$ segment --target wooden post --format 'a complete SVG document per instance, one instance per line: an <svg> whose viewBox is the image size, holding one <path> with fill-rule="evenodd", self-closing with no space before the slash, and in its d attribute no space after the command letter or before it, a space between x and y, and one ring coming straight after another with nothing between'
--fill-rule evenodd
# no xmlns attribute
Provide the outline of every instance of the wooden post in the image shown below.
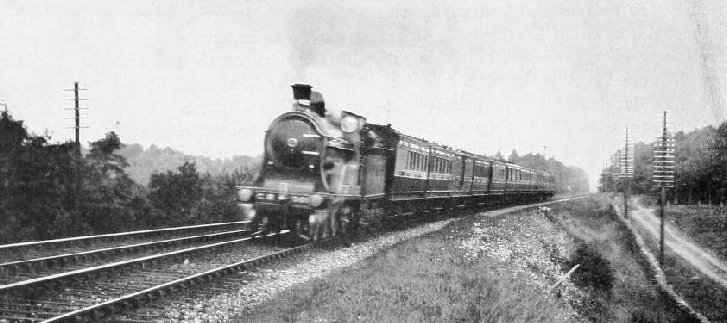
<svg viewBox="0 0 727 323"><path fill-rule="evenodd" d="M659 263L660 267L663 267L664 257L664 233L665 211L666 188L662 182L661 186L660 209L660 246L660 250Z"/></svg>

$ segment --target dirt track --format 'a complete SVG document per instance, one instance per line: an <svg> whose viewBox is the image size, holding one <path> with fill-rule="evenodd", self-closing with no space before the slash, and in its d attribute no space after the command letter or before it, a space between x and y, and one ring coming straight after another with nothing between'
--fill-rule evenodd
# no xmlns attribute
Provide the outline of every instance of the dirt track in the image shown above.
<svg viewBox="0 0 727 323"><path fill-rule="evenodd" d="M716 258L692 242L676 229L667 222L665 226L665 239L664 237L665 248L670 250L677 254L690 263L705 275L726 288L727 288L727 265ZM629 219L645 229L654 237L658 240L660 232L660 221L654 209L650 209L634 203L635 208L629 212Z"/></svg>

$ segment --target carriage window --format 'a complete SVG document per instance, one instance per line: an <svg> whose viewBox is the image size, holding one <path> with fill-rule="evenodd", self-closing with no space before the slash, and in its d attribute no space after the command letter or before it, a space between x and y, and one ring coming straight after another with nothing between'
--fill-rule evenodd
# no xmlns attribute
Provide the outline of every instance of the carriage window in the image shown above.
<svg viewBox="0 0 727 323"><path fill-rule="evenodd" d="M479 177L483 177L483 167L479 166L476 166L476 176Z"/></svg>

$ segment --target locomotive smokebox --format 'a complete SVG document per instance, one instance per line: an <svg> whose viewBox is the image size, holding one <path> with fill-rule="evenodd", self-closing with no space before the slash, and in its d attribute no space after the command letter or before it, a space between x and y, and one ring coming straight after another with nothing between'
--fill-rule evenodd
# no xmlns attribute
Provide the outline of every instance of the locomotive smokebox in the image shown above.
<svg viewBox="0 0 727 323"><path fill-rule="evenodd" d="M294 100L310 100L311 96L311 91L312 87L310 85L304 84L295 84L293 85L292 85Z"/></svg>

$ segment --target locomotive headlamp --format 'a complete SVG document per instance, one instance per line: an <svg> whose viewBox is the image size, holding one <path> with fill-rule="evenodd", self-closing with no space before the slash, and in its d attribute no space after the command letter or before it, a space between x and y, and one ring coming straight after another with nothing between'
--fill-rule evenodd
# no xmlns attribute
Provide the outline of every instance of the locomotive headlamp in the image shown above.
<svg viewBox="0 0 727 323"><path fill-rule="evenodd" d="M321 205L323 201L323 199L320 195L316 194L315 194L310 197L310 202L312 206L316 207Z"/></svg>
<svg viewBox="0 0 727 323"><path fill-rule="evenodd" d="M302 196L293 196L292 201L292 202L302 204L308 204L310 200L309 199L308 197Z"/></svg>
<svg viewBox="0 0 727 323"><path fill-rule="evenodd" d="M238 192L238 196L240 200L241 201L245 202L250 200L251 199L253 195L253 191L249 189L240 189Z"/></svg>
<svg viewBox="0 0 727 323"><path fill-rule="evenodd" d="M354 132L358 130L359 124L359 120L354 117L350 116L345 116L341 121L341 130L345 132Z"/></svg>

